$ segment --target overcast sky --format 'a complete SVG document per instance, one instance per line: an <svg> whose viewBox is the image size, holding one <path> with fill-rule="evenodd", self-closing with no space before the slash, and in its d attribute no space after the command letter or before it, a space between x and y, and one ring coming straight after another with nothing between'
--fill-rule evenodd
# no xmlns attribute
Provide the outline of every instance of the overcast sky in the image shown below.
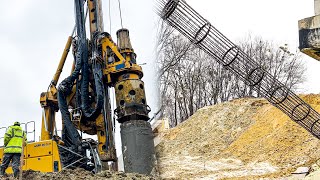
<svg viewBox="0 0 320 180"><path fill-rule="evenodd" d="M292 52L296 51L299 45L298 20L313 16L314 16L314 0L223 0L187 0L188 4L190 5L227 37L234 42L242 39L250 34L257 36L261 36L263 39L273 41L275 45L281 45L288 44ZM320 87L319 79L320 73L320 62L313 59L305 55L301 56L306 63L307 72L306 73L307 80L301 88L303 93L320 93Z"/></svg>
<svg viewBox="0 0 320 180"><path fill-rule="evenodd" d="M37 122L37 135L40 131L41 111L39 101L40 93L46 90L56 69L66 41L74 26L74 13L73 0L12 0L8 1L0 0L1 4L0 9L0 80L1 85L0 94L0 127L11 125L15 121L27 122L32 120ZM256 35L280 45L288 44L293 52L298 46L298 20L314 15L313 0L270 0L266 1L258 0L188 0L186 1L225 35L233 41L239 40L250 34ZM157 91L155 75L155 59L154 50L158 20L154 12L154 5L152 0L121 0L124 27L130 30L132 44L138 56L138 63L147 63L143 68L145 75L146 94L148 103L154 112L158 110L157 103ZM318 78L320 74L320 62L303 55L307 68L307 81L304 85L304 91L308 93L318 93L320 89ZM115 33L117 29L121 28L117 0L111 0L111 11L112 23L111 34L116 39ZM103 0L105 31L110 32L108 0ZM72 59L68 58L64 71L60 79L67 77L70 72Z"/></svg>

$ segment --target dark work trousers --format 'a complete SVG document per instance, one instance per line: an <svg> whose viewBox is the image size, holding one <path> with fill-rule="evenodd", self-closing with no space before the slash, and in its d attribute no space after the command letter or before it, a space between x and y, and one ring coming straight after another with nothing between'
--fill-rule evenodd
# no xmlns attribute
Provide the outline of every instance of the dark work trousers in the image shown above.
<svg viewBox="0 0 320 180"><path fill-rule="evenodd" d="M5 171L8 167L11 160L12 160L12 168L14 172L19 172L20 166L20 161L21 153L5 153L3 159L2 163L1 168L2 169Z"/></svg>

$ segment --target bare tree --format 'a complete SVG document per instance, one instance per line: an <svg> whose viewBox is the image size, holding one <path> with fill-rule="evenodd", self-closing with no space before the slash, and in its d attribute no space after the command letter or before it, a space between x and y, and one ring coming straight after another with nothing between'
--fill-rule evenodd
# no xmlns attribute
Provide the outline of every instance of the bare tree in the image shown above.
<svg viewBox="0 0 320 180"><path fill-rule="evenodd" d="M272 42L263 40L261 37L255 37L253 38L249 35L243 40L238 43L239 47L247 54L259 64L268 72L272 74L274 78L279 80L283 83L290 89L293 91L297 91L300 85L305 79L305 69L304 64L301 58L301 54L297 51L294 53L290 52L286 43L282 46L275 46ZM244 93L239 95L239 97L248 96L254 96L261 97L259 89L255 92L244 84L237 91Z"/></svg>

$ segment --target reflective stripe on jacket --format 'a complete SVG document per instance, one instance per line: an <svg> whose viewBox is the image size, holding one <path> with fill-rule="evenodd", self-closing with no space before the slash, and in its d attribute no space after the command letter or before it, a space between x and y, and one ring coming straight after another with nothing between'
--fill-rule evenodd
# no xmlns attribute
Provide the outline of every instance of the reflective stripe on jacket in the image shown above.
<svg viewBox="0 0 320 180"><path fill-rule="evenodd" d="M22 148L23 142L27 140L26 135L26 134L22 129L20 126L10 126L5 135L4 144L5 146L4 153L22 153Z"/></svg>

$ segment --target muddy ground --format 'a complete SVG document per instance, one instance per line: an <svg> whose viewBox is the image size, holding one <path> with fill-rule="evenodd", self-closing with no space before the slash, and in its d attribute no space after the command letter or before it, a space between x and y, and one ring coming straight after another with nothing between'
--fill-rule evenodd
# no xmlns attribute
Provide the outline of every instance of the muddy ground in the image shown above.
<svg viewBox="0 0 320 180"><path fill-rule="evenodd" d="M159 179L154 177L131 173L116 172L106 171L96 174L94 174L88 171L86 171L82 169L70 170L72 169L68 169L60 172L54 173L45 173L37 172L29 170L23 172L23 179L26 180L36 180L40 179L47 180L103 180L107 179L116 180L152 180ZM4 177L0 178L2 180L11 180L15 179L11 176L7 177Z"/></svg>
<svg viewBox="0 0 320 180"><path fill-rule="evenodd" d="M271 179L292 180L292 173L299 167L310 167L311 171L308 180L315 180L320 179L320 141L290 119L278 109L269 104L266 100L260 99L244 98L246 99L239 99L208 107L203 108L199 110L185 122L172 129L167 130L158 134L156 147L160 177L150 177L138 174L105 171L98 174L94 174L80 169L74 170L67 170L57 173L43 173L31 171L27 171L23 173L23 179L44 179L61 180L65 179L69 180L84 179L92 180L107 179L126 179L130 180L141 179L149 180L154 179L229 179L237 180L258 179ZM320 95L315 95L302 95L301 97L320 113ZM12 177L1 179L13 179Z"/></svg>

